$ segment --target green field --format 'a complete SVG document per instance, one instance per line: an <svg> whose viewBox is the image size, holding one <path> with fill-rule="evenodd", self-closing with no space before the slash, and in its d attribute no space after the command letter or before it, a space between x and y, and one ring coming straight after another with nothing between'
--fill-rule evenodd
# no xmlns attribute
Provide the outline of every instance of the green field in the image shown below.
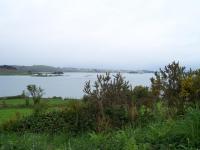
<svg viewBox="0 0 200 150"><path fill-rule="evenodd" d="M7 100L0 99L0 105L4 105L2 104L5 103L8 105L13 106L25 105L26 101L25 103L25 99L19 98L15 98L17 99L5 99ZM50 105L62 105L67 103L69 101L65 100L57 99L50 98L52 99L42 99L41 101L44 103L46 103ZM31 100L29 100L30 105L33 105L33 101Z"/></svg>
<svg viewBox="0 0 200 150"><path fill-rule="evenodd" d="M32 109L26 108L9 108L5 109L1 109L0 112L0 124L5 122L9 120L10 119L14 118L17 114L20 114L20 116L26 116L31 114L32 113Z"/></svg>
<svg viewBox="0 0 200 150"><path fill-rule="evenodd" d="M8 104L6 105L16 106L21 105L25 105L25 100L24 99L16 98L17 99L12 99L0 100L0 104L3 105L3 103ZM30 104L33 104L33 101L30 101Z"/></svg>
<svg viewBox="0 0 200 150"><path fill-rule="evenodd" d="M17 116L15 115L20 115L20 117L27 116L31 114L33 110L32 111L33 102L34 101L30 100L30 105L28 106L25 105L25 99L19 98L15 98L17 99L0 99L0 124L1 124L9 120L10 119L12 119ZM45 99L41 100L41 103L45 103L47 105L48 109L48 111L57 110L65 106L69 101L69 100L56 99L50 98L52 99Z"/></svg>

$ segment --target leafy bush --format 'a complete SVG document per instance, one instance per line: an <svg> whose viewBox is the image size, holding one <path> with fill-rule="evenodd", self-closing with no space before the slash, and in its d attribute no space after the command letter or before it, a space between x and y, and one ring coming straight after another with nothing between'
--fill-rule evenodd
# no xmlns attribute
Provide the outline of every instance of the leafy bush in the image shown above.
<svg viewBox="0 0 200 150"><path fill-rule="evenodd" d="M127 124L129 121L128 110L126 108L122 108L124 107L119 105L117 106L113 106L109 108L106 108L105 113L107 117L108 115L109 120L110 118L110 123L112 126L112 128L120 128L126 125L127 125Z"/></svg>
<svg viewBox="0 0 200 150"><path fill-rule="evenodd" d="M133 90L133 94L136 99L144 98L149 96L149 92L148 87L140 86L135 86Z"/></svg>
<svg viewBox="0 0 200 150"><path fill-rule="evenodd" d="M20 120L15 120L10 123L8 122L3 125L5 130L17 132L27 132L27 131L35 133L45 133L43 132L50 133L59 133L63 132L68 133L80 133L85 132L91 130L95 130L95 117L92 109L88 107L88 105L82 103L77 101L72 101L71 103L65 110L45 113L35 113L32 115L24 118Z"/></svg>
<svg viewBox="0 0 200 150"><path fill-rule="evenodd" d="M182 87L180 95L181 95L181 98L185 99L187 105L188 104L196 104L194 105L199 104L200 96L200 71L198 70L190 74L183 80L182 81Z"/></svg>
<svg viewBox="0 0 200 150"><path fill-rule="evenodd" d="M140 86L136 86L135 88L134 86L133 93L133 99L137 107L137 110L140 111L142 110L147 111L147 109L151 109L151 111L156 103L156 101L155 101L153 96L152 98L152 94L148 87Z"/></svg>
<svg viewBox="0 0 200 150"><path fill-rule="evenodd" d="M179 120L175 125L170 135L171 136L176 139L173 140L177 140L178 139L177 143L178 143L182 142L182 146L183 145L187 146L186 143L191 146L194 147L200 147L200 109L198 108L188 108L187 112L184 118Z"/></svg>
<svg viewBox="0 0 200 150"><path fill-rule="evenodd" d="M34 115L38 115L46 112L48 108L48 106L45 102L41 102L43 103L35 104L33 107L33 111Z"/></svg>
<svg viewBox="0 0 200 150"><path fill-rule="evenodd" d="M150 124L146 127L135 131L136 142L138 143L142 143L146 142L151 144L152 149L195 149L200 147L200 109L198 108L190 108L185 115L185 116L176 120L171 120L161 121L163 122L158 121L152 124Z"/></svg>
<svg viewBox="0 0 200 150"><path fill-rule="evenodd" d="M129 110L132 106L132 96L131 87L127 81L126 82L120 73L119 73L111 77L109 73L104 74L106 75L97 75L97 79L92 87L89 80L86 84L84 88L84 92L87 94L84 97L84 101L90 103L91 107L93 107L97 110L96 113L97 130L101 131L102 130L103 130L107 127L122 127L127 120L128 117L127 113L131 112Z"/></svg>

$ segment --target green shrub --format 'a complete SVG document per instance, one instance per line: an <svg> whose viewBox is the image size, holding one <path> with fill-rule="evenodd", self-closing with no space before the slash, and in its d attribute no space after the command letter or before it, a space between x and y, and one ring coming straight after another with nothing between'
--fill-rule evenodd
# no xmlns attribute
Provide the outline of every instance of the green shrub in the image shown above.
<svg viewBox="0 0 200 150"><path fill-rule="evenodd" d="M171 136L175 139L173 140L178 140L177 142L184 144L186 146L187 146L186 143L191 146L196 147L200 147L200 112L199 108L189 108L184 118L178 121L177 122L172 131Z"/></svg>
<svg viewBox="0 0 200 150"><path fill-rule="evenodd" d="M177 120L173 120L161 121L163 122L158 121L152 124L150 124L146 127L137 131L136 132L135 136L137 142L141 142L142 143L146 142L150 143L152 148L155 149L164 149L162 148L171 149L195 149L200 147L200 109L198 108L190 108L187 112L182 118L178 118Z"/></svg>
<svg viewBox="0 0 200 150"><path fill-rule="evenodd" d="M131 121L129 121L128 110L122 106L118 105L117 107L117 105L115 106L109 107L105 109L105 113L108 118L110 119L110 123L113 129L114 128L121 128L126 125L127 125L127 123Z"/></svg>
<svg viewBox="0 0 200 150"><path fill-rule="evenodd" d="M97 130L102 131L102 130L106 130L106 127L111 128L120 127L126 122L129 111L129 110L132 106L132 96L131 87L128 81L125 81L124 77L119 73L115 75L111 76L108 72L104 75L97 75L97 80L95 81L93 86L91 86L90 81L86 82L84 89L85 94L84 99L87 103L90 103L90 107L94 107L96 110L96 114Z"/></svg>
<svg viewBox="0 0 200 150"><path fill-rule="evenodd" d="M33 113L33 115L24 118L20 120L16 120L11 123L10 122L8 126L6 122L4 125L4 130L18 132L23 132L44 133L53 133L51 134L64 132L67 133L81 133L83 132L95 130L95 122L96 124L95 117L95 113L91 112L94 111L85 104L80 103L82 102L73 101L65 110L45 113Z"/></svg>
<svg viewBox="0 0 200 150"><path fill-rule="evenodd" d="M34 115L36 115L41 114L46 112L48 108L48 106L45 102L41 102L43 103L35 104L33 107L33 111Z"/></svg>
<svg viewBox="0 0 200 150"><path fill-rule="evenodd" d="M150 93L149 92L148 87L140 86L135 86L133 90L133 92L134 98L138 99L148 97Z"/></svg>
<svg viewBox="0 0 200 150"><path fill-rule="evenodd" d="M83 103L79 101L75 100L70 102L65 111L63 112L64 116L63 116L65 120L67 123L67 128L68 132L81 133L87 131L94 131L96 126L96 118L95 113L96 115L96 110L92 107L90 107L87 103Z"/></svg>

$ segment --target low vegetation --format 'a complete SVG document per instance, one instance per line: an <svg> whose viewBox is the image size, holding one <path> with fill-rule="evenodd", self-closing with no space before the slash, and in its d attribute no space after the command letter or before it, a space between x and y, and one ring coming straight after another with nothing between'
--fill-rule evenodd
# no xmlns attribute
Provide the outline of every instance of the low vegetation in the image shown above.
<svg viewBox="0 0 200 150"><path fill-rule="evenodd" d="M168 65L164 69L160 69L151 80L151 87L137 86L133 88L123 77L120 73L112 76L108 73L104 75L98 75L96 81L92 85L89 80L85 85L84 90L85 94L82 100L69 100L65 103L57 104L44 103L40 89L34 85L35 88L28 88L29 93L33 89L40 94L30 94L32 96L24 97L24 105L19 105L24 109L30 109L33 111L28 115L20 116L19 114L7 121L2 119L0 146L1 149L83 149L94 149L111 150L122 149L126 150L143 149L200 149L200 110L199 106L200 98L200 70L191 71L193 70L186 71L185 67L181 67L178 63L174 62ZM5 104L6 100L0 106L5 110L9 109L11 104ZM31 104L26 105L28 97ZM57 109L52 109L55 105ZM13 106L17 107L15 103Z"/></svg>

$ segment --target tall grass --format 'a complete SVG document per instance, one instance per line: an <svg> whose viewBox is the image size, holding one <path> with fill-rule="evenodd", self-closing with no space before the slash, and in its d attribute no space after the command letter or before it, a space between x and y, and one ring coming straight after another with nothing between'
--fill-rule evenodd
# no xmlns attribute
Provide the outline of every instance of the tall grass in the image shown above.
<svg viewBox="0 0 200 150"><path fill-rule="evenodd" d="M0 133L0 149L3 150L9 149L32 150L49 149L47 150L55 149L78 150L135 150L142 150L177 149L196 149L200 148L200 108L189 108L184 116L180 117L176 119L168 119L164 121L160 120L155 121L148 124L144 127L139 127L135 128L131 127L128 127L124 129L107 132L97 133L94 132L81 134L76 136L70 136L66 134L55 135L26 133L21 135L14 133Z"/></svg>

